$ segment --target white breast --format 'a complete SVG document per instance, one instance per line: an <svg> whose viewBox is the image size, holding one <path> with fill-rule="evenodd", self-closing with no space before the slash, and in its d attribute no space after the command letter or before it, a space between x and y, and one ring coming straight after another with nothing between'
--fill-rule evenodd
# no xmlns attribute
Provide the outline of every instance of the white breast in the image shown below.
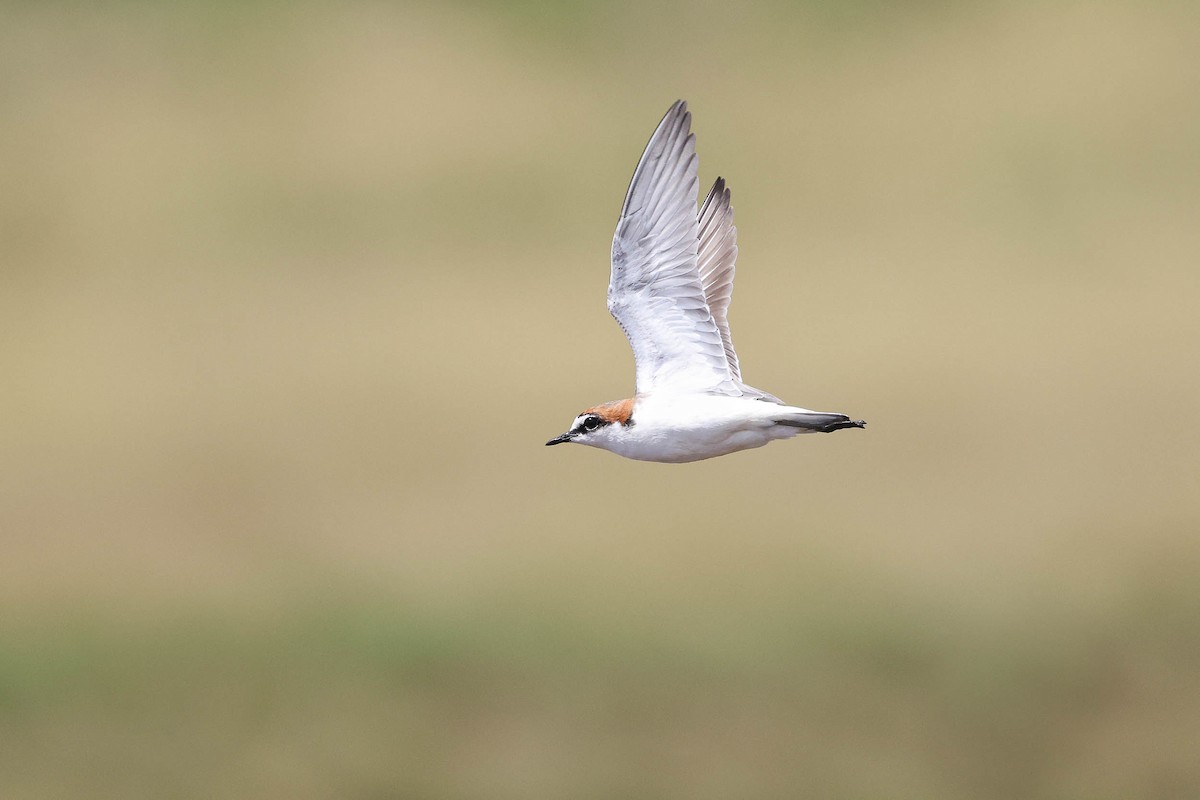
<svg viewBox="0 0 1200 800"><path fill-rule="evenodd" d="M776 426L773 419L779 415L781 406L743 397L692 394L670 396L656 395L638 399L634 406L633 425L617 431L596 445L628 458L647 461L678 463L695 461L762 446L773 440L793 436L797 430Z"/></svg>

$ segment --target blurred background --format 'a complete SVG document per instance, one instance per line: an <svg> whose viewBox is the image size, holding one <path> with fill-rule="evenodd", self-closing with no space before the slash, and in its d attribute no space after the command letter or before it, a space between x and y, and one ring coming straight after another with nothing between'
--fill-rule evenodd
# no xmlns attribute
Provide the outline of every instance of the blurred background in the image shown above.
<svg viewBox="0 0 1200 800"><path fill-rule="evenodd" d="M433 3L5 3L0 10L0 794L5 798L997 798L1194 798L1200 796L1200 373L1200 13L1188 2L954 4L942 2L456 2ZM690 100L704 191L720 173L733 189L741 249L731 320L747 380L797 404L867 418L871 427L682 466L635 463L585 447L543 448L582 408L632 393L633 359L605 307L610 238L629 177L655 124L677 96Z"/></svg>

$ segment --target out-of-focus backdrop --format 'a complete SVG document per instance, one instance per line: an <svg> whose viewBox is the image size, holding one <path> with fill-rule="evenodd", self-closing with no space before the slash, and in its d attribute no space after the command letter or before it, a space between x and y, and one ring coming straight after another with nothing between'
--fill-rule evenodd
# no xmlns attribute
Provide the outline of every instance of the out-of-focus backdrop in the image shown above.
<svg viewBox="0 0 1200 800"><path fill-rule="evenodd" d="M8 3L0 14L0 796L11 798L921 798L1197 798L1200 789L1200 14L1186 2L903 4L858 1L789 3ZM692 105L703 189L720 173L732 186L742 251L731 317L747 380L798 404L866 417L871 426L685 466L641 464L582 447L543 448L584 407L631 393L633 359L604 305L611 231L634 164L663 111L679 96Z"/></svg>

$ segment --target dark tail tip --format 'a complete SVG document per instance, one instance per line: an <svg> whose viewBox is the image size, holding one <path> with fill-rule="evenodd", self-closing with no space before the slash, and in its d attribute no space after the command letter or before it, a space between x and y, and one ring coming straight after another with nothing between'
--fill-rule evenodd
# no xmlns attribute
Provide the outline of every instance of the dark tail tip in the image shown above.
<svg viewBox="0 0 1200 800"><path fill-rule="evenodd" d="M867 423L863 420L848 420L828 424L819 430L823 432L831 432L837 430L851 428L865 428Z"/></svg>
<svg viewBox="0 0 1200 800"><path fill-rule="evenodd" d="M864 428L867 424L862 420L851 420L846 415L821 413L814 412L805 415L783 419L775 420L776 424L791 427L799 428L816 432L830 432L847 428Z"/></svg>

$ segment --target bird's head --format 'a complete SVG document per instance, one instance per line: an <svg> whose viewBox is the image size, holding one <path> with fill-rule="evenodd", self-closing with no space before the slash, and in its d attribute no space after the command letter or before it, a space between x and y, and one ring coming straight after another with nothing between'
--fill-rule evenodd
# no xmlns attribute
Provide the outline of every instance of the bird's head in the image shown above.
<svg viewBox="0 0 1200 800"><path fill-rule="evenodd" d="M612 445L619 441L627 429L633 426L632 414L633 400L629 399L604 404L590 408L580 413L566 432L546 442L547 446L570 442L612 450Z"/></svg>

